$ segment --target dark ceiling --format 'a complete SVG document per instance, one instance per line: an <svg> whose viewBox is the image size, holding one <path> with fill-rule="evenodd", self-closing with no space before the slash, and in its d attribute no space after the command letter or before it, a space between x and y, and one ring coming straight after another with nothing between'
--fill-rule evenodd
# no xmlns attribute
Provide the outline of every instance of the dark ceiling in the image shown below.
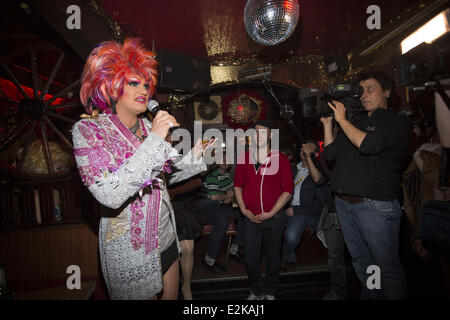
<svg viewBox="0 0 450 320"><path fill-rule="evenodd" d="M326 0L300 1L300 22L290 38L276 46L265 46L258 44L247 35L243 20L246 0L166 0L158 1L138 0L128 1L106 0L30 0L26 1L9 1L2 5L0 24L0 62L22 45L39 41L54 43L67 54L61 73L67 76L68 80L56 79L67 85L81 74L83 64L88 54L98 42L128 36L135 36L143 38L148 48L163 49L198 58L208 59L213 65L243 66L248 62L276 63L282 62L291 57L319 56L319 60L324 56L357 52L403 23L410 17L432 3L446 2L442 0L412 0L383 1L361 0L332 1ZM81 6L81 30L68 30L66 26L67 8L71 3ZM369 30L365 24L370 15L366 11L370 5L378 5L381 10L381 30ZM55 63L55 58L46 60L44 54L44 59L40 59L38 68L40 74L49 75ZM305 75L305 68L302 74L306 83L317 76L317 68ZM237 72L235 69L232 76L218 77L212 80L216 83L224 82L235 78ZM28 56L24 56L25 61L17 61L17 65L30 69ZM282 78L293 79L299 76L296 70L292 74L282 73ZM318 63L316 58L311 64Z"/></svg>
<svg viewBox="0 0 450 320"><path fill-rule="evenodd" d="M2 14L0 36L9 40L18 35L33 34L39 37L56 39L60 31L51 20L49 11L55 11L60 17L61 28L65 28L66 8L69 4L79 4L82 8L82 26L81 33L95 35L99 30L85 27L86 15L83 10L89 7L101 7L120 27L122 35L132 35L142 37L151 49L154 42L156 49L165 49L200 58L207 58L213 62L246 58L271 53L279 56L316 54L323 55L346 53L360 46L363 41L377 34L388 31L397 23L404 19L408 12L413 12L433 1L391 0L378 1L366 0L326 0L300 1L300 21L292 36L286 42L274 47L268 47L257 44L246 34L243 18L246 0L168 0L158 1L138 0L128 1L106 0L78 0L68 1L64 0L54 1L28 0L30 1L9 1L2 6ZM381 30L369 30L365 25L370 14L366 13L369 5L378 5L381 10ZM28 9L23 7L25 3L30 4Z"/></svg>
<svg viewBox="0 0 450 320"><path fill-rule="evenodd" d="M229 60L249 57L267 50L278 51L280 55L297 55L318 54L323 55L345 53L360 45L362 41L378 31L366 28L366 22L369 16L366 12L369 5L378 5L381 10L381 25L383 29L397 20L404 11L416 9L421 1L401 0L394 1L352 0L342 0L332 1L326 0L300 1L300 22L293 35L283 44L276 47L265 47L257 44L246 34L243 18L246 0L172 0L156 1L136 0L132 1L98 0L104 9L119 23L124 32L144 38L151 48L153 41L157 49L165 49L197 57L208 58L212 61Z"/></svg>

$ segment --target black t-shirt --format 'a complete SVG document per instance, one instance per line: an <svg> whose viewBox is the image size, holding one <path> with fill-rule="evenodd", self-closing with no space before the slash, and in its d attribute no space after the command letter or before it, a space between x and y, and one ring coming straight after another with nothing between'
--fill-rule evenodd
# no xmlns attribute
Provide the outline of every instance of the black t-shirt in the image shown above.
<svg viewBox="0 0 450 320"><path fill-rule="evenodd" d="M400 164L402 157L407 149L409 140L412 134L412 126L408 118L388 110L379 108L370 116L365 116L355 123L356 127L367 134L358 150L342 132L336 137L335 141L325 148L324 153L327 160L336 160L330 183L332 188L336 192L378 200L391 200L396 199L400 190L401 175Z"/></svg>

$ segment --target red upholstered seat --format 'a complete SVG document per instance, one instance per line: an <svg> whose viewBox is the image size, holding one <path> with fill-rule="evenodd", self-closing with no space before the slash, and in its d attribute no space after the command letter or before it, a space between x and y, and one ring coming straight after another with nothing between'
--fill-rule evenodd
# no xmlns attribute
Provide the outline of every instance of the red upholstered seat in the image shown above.
<svg viewBox="0 0 450 320"><path fill-rule="evenodd" d="M202 232L204 235L208 235L213 229L213 226L211 225L205 224L202 230ZM235 224L234 220L230 219L229 221L229 225L227 230L227 234L229 232L235 232Z"/></svg>

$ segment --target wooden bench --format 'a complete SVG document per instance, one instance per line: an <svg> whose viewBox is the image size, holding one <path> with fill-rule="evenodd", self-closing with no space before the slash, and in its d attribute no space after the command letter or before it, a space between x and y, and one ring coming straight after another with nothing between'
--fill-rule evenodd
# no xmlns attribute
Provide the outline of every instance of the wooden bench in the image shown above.
<svg viewBox="0 0 450 320"><path fill-rule="evenodd" d="M74 289L70 290L65 286L53 288L43 289L24 293L16 294L14 297L15 300L89 300L92 296L95 290L96 286L96 281L88 281L86 282L81 282L81 289Z"/></svg>

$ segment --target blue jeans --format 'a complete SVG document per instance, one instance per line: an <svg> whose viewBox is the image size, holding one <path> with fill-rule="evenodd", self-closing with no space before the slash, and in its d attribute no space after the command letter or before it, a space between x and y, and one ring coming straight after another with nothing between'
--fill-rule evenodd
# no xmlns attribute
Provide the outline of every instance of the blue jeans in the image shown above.
<svg viewBox="0 0 450 320"><path fill-rule="evenodd" d="M290 263L295 263L295 251L306 228L309 226L314 233L317 229L318 223L321 215L312 216L302 215L294 215L288 217L287 226L284 234L283 255L283 259Z"/></svg>
<svg viewBox="0 0 450 320"><path fill-rule="evenodd" d="M402 212L398 201L381 201L364 198L364 202L356 203L349 203L336 196L335 203L345 242L352 257L352 264L357 275L362 284L361 299L384 299L393 300L405 298L406 288L406 280L403 268L399 258L399 231ZM367 272L367 268L372 265L380 267L381 281L381 289L368 289L367 280L371 283L373 272Z"/></svg>
<svg viewBox="0 0 450 320"><path fill-rule="evenodd" d="M229 206L220 204L219 202L208 199L201 199L197 201L196 206L200 214L204 216L207 224L213 225L213 229L208 237L207 250L207 255L211 258L215 259L219 253L222 243L230 222L229 219L234 219L236 223L235 227L236 229L236 237L234 237L232 243L242 246L242 233L243 225L241 221L240 211Z"/></svg>

